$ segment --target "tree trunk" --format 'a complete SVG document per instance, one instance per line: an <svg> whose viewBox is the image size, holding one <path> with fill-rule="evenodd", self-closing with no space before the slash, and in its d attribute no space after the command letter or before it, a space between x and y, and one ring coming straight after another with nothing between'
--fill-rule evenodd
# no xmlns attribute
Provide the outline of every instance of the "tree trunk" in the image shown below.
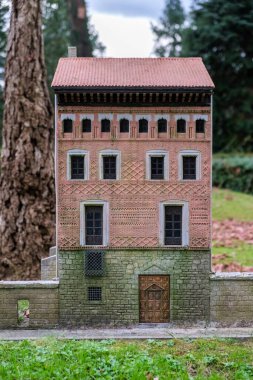
<svg viewBox="0 0 253 380"><path fill-rule="evenodd" d="M87 9L85 0L67 0L67 6L68 4L70 22L71 32L71 41L72 45L77 47L77 55L81 57L92 57L93 50L89 32L88 24Z"/></svg>
<svg viewBox="0 0 253 380"><path fill-rule="evenodd" d="M5 75L5 103L3 125L3 142L0 186L1 190L0 199L0 279L34 279L39 277L40 259L48 255L48 250L53 241L55 225L55 206L53 152L53 130L52 109L47 88L41 28L41 5L39 0L12 0L12 9L10 29L8 39Z"/></svg>

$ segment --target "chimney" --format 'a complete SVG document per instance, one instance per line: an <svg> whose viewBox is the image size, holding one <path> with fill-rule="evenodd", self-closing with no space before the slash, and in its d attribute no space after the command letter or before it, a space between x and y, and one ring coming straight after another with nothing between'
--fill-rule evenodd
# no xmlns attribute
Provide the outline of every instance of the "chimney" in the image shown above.
<svg viewBox="0 0 253 380"><path fill-rule="evenodd" d="M68 47L68 57L77 57L77 48L75 47Z"/></svg>

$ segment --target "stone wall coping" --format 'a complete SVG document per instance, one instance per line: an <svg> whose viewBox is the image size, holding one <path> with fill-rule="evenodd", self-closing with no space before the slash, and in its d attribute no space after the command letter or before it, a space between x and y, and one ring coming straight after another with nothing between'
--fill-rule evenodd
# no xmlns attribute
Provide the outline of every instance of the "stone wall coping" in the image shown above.
<svg viewBox="0 0 253 380"><path fill-rule="evenodd" d="M49 281L43 280L45 281L0 281L0 289L10 288L19 289L26 288L24 289L39 288L50 289L59 287L59 281Z"/></svg>
<svg viewBox="0 0 253 380"><path fill-rule="evenodd" d="M238 280L236 281L245 280L249 280L253 281L253 272L218 272L211 275L210 276L210 280L212 281L231 280Z"/></svg>
<svg viewBox="0 0 253 380"><path fill-rule="evenodd" d="M45 261L49 260L56 259L56 255L54 255L44 258L42 258L41 261Z"/></svg>

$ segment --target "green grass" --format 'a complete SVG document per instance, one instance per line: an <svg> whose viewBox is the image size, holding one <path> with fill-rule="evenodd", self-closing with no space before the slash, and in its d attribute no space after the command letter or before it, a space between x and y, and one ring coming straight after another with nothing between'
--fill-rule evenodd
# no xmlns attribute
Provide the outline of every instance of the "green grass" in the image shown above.
<svg viewBox="0 0 253 380"><path fill-rule="evenodd" d="M0 380L36 380L40 379L47 380L51 379L58 380L95 380L99 379L108 380L152 380L157 377L161 380L175 379L180 380L192 379L201 380L220 380L224 379L235 380L249 380L253 378L253 340L244 341L230 340L162 340L133 341L129 342L108 340L99 342L89 341L66 341L51 339L37 341L9 342L0 342Z"/></svg>
<svg viewBox="0 0 253 380"><path fill-rule="evenodd" d="M253 245L246 244L242 243L241 242L238 246L234 247L213 247L212 250L212 255L223 254L227 254L228 256L227 258L220 260L221 263L228 264L232 262L236 262L244 266L253 266Z"/></svg>
<svg viewBox="0 0 253 380"><path fill-rule="evenodd" d="M212 210L213 212L213 220L235 219L241 221L253 221L253 195L248 195L243 193L235 192L228 190L219 189L215 188L213 191L213 206Z"/></svg>

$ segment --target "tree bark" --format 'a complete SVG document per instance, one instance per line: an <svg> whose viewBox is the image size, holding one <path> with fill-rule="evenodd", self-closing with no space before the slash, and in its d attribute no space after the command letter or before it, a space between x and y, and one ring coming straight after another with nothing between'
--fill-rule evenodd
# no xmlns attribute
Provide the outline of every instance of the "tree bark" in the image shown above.
<svg viewBox="0 0 253 380"><path fill-rule="evenodd" d="M5 75L5 103L3 125L3 142L0 184L1 191L0 196L0 279L33 279L38 278L40 269L40 258L48 256L48 250L53 241L55 226L55 202L53 152L53 114L47 87L42 38L41 21L41 5L39 0L12 0L12 9L10 29L8 39Z"/></svg>
<svg viewBox="0 0 253 380"><path fill-rule="evenodd" d="M92 43L91 43L88 25L87 9L85 0L67 0L67 3L69 12L69 16L71 31L71 41L72 45L77 47L77 55L81 57L92 57L93 53Z"/></svg>

